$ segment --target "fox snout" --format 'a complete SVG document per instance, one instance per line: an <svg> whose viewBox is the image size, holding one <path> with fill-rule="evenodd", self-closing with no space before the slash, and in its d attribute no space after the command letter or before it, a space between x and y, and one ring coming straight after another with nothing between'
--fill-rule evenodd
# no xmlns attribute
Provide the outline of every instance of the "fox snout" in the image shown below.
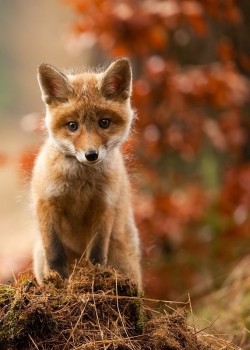
<svg viewBox="0 0 250 350"><path fill-rule="evenodd" d="M85 152L85 158L88 160L86 161L92 162L97 160L99 155L99 152L96 150L87 150L89 151Z"/></svg>
<svg viewBox="0 0 250 350"><path fill-rule="evenodd" d="M97 148L89 148L86 150L82 149L75 152L75 156L78 161L85 164L93 164L98 163L104 159L106 155L106 151L105 148L101 147Z"/></svg>

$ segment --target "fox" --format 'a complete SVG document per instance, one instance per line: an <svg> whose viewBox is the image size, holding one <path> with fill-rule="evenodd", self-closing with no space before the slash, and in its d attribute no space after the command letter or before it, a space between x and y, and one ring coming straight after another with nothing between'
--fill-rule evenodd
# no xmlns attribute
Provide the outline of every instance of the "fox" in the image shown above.
<svg viewBox="0 0 250 350"><path fill-rule="evenodd" d="M74 264L84 257L95 264L110 265L119 272L132 277L140 290L142 286L140 261L141 257L139 236L132 207L132 194L130 181L121 148L122 144L129 138L135 114L131 106L132 84L132 68L128 58L117 58L105 69L98 71L85 71L81 73L74 73L58 69L51 65L43 63L38 68L38 81L45 108L45 117L44 121L47 137L36 159L31 180L31 198L38 235L35 244L33 256L33 270L37 281L40 285L52 270L56 272L64 279L68 279L72 272Z"/></svg>

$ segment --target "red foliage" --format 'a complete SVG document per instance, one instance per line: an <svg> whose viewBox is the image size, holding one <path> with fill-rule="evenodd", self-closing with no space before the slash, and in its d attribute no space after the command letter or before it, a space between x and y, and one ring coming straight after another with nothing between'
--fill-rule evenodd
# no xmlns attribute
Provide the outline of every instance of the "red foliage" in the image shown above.
<svg viewBox="0 0 250 350"><path fill-rule="evenodd" d="M34 165L35 160L39 151L40 146L30 146L22 151L19 157L18 162L18 172L20 177L26 182L28 182L30 179L32 174L32 170Z"/></svg>
<svg viewBox="0 0 250 350"><path fill-rule="evenodd" d="M4 166L6 164L8 156L7 158L7 155L4 153L0 152L0 167Z"/></svg>
<svg viewBox="0 0 250 350"><path fill-rule="evenodd" d="M135 211L142 238L144 255L144 272L147 290L152 296L165 298L167 293L174 298L197 284L207 284L207 277L223 272L223 263L247 252L245 239L250 229L250 164L248 154L250 150L247 119L248 115L249 84L248 77L240 72L250 72L250 58L247 49L239 50L236 33L241 27L246 29L245 13L236 0L221 1L213 0L148 0L144 1L120 0L63 0L73 6L79 17L73 25L73 33L81 39L83 49L92 46L111 58L125 55L130 57L134 68L134 92L133 97L138 116L135 125L135 131L131 141L124 145L124 153L128 159L131 152L139 177L135 180L138 194L135 200ZM21 168L30 171L36 153L29 150L21 155Z"/></svg>

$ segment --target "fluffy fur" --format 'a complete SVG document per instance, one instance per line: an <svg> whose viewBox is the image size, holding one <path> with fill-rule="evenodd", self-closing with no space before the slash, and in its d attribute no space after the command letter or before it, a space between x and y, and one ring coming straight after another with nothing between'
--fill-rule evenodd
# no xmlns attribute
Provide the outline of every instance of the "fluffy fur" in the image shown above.
<svg viewBox="0 0 250 350"><path fill-rule="evenodd" d="M42 64L38 71L38 79L46 109L45 123L48 131L48 137L36 161L32 179L32 199L38 226L39 238L34 251L34 271L38 282L42 283L43 279L50 270L55 270L63 277L68 277L76 260L85 257L95 263L108 264L123 273L132 275L140 289L141 283L139 238L132 211L130 183L119 146L128 138L133 116L133 111L130 104L131 88L131 68L127 59L118 59L110 65L108 69L100 73L66 74L47 64ZM88 160L88 152L95 152L97 159Z"/></svg>

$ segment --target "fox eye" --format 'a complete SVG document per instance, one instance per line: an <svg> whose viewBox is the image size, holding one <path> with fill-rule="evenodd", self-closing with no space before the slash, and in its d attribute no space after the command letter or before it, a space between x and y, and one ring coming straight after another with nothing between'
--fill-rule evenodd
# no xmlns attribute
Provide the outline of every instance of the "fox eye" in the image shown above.
<svg viewBox="0 0 250 350"><path fill-rule="evenodd" d="M104 129L106 129L110 126L111 122L109 119L105 118L100 120L99 121L99 126Z"/></svg>
<svg viewBox="0 0 250 350"><path fill-rule="evenodd" d="M69 130L73 132L77 130L78 128L78 124L76 122L70 121L67 125Z"/></svg>

